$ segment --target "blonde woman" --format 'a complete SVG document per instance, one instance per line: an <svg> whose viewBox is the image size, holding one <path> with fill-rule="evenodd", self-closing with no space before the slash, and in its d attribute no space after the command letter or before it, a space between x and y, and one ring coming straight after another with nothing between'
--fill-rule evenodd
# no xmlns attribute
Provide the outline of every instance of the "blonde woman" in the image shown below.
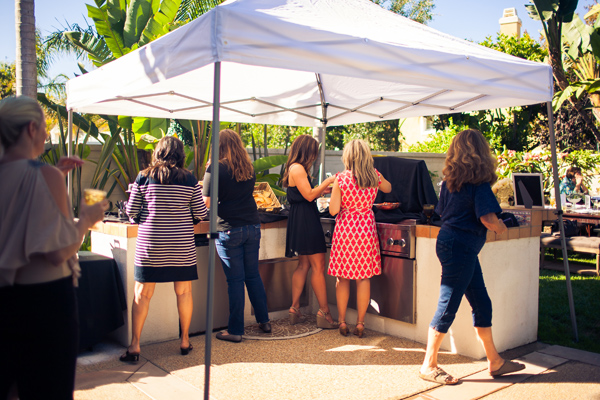
<svg viewBox="0 0 600 400"><path fill-rule="evenodd" d="M13 398L9 393L21 399L73 399L78 338L77 306L74 286L80 271L76 256L84 236L95 223L101 220L108 205L107 199L94 205L80 204L78 222L74 221L65 183L65 174L82 161L71 158L61 161L62 168L43 164L36 160L43 152L47 134L44 113L36 100L25 96L4 98L0 103L0 174L2 181L0 196L0 399Z"/></svg>
<svg viewBox="0 0 600 400"><path fill-rule="evenodd" d="M464 294L471 305L475 330L487 356L490 376L499 376L524 369L524 364L502 360L494 345L491 328L492 318L492 305L486 289L478 256L486 241L486 233L488 229L500 234L506 231L506 225L495 216L501 209L491 189L491 185L497 181L496 169L497 163L484 136L478 130L468 129L457 134L450 145L443 170L444 180L442 184L439 201L435 211L442 217L442 225L436 241L436 252L442 267L441 285L437 310L429 327L426 354L418 376L424 380L447 385L455 384L460 382L437 365L437 357L440 346L454 319Z"/></svg>
<svg viewBox="0 0 600 400"><path fill-rule="evenodd" d="M358 317L354 334L362 338L364 329L364 320L370 300L370 277L381 274L381 262L378 237L372 207L378 191L391 192L392 186L373 166L373 161L368 144L361 140L351 140L344 148L342 159L346 169L335 178L329 209L330 215L337 215L328 270L329 275L337 277L336 294L340 335L348 335L348 327L345 320L350 290L350 281L355 279L357 287L357 307Z"/></svg>

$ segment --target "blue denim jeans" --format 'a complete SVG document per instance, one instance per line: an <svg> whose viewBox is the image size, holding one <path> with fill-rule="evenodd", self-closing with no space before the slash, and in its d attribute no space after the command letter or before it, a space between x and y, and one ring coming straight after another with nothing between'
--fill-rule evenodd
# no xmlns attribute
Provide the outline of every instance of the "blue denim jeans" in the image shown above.
<svg viewBox="0 0 600 400"><path fill-rule="evenodd" d="M215 244L226 276L228 285L229 307L229 321L228 330L229 334L238 335L244 335L244 315L245 297L244 284L248 291L249 298L254 309L257 322L264 323L269 321L266 294L263 283L258 271L259 249L261 235L260 224L234 228L228 231L220 232Z"/></svg>
<svg viewBox="0 0 600 400"><path fill-rule="evenodd" d="M461 234L451 230L441 230L437 238L436 247L436 253L442 267L442 272L440 292L437 309L430 327L441 333L447 333L454 320L464 294L472 307L473 323L475 327L491 327L492 315L492 305L484 283L481 267L477 256L485 243L485 237L481 238L474 236Z"/></svg>

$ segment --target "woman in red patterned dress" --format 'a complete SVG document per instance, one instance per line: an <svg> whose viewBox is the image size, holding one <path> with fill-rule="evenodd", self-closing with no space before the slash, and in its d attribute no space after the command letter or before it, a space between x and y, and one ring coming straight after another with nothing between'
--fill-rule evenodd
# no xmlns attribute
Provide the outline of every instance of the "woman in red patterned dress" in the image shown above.
<svg viewBox="0 0 600 400"><path fill-rule="evenodd" d="M373 161L368 144L361 140L351 140L344 148L342 159L346 170L339 174L334 182L329 209L330 214L334 216L337 214L328 271L329 275L337 277L336 294L340 335L348 335L348 328L345 321L346 311L349 298L350 280L356 280L357 290L357 305L358 317L354 334L362 338L364 327L364 320L370 300L370 277L381 274L381 263L378 237L372 208L378 189L388 194L392 189L391 184L373 167Z"/></svg>

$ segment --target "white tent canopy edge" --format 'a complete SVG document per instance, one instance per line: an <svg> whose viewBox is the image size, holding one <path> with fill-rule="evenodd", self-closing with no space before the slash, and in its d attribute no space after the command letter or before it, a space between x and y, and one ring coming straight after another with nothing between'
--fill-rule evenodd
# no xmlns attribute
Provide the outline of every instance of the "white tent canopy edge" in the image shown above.
<svg viewBox="0 0 600 400"><path fill-rule="evenodd" d="M67 83L68 106L74 112L208 120L212 117L212 64L221 61L221 117L224 121L302 126L343 125L355 123L540 103L552 100L552 76L550 66L517 58L444 34L388 11L368 1L309 0L239 0L226 2L186 25L106 65ZM326 105L327 115L322 115Z"/></svg>

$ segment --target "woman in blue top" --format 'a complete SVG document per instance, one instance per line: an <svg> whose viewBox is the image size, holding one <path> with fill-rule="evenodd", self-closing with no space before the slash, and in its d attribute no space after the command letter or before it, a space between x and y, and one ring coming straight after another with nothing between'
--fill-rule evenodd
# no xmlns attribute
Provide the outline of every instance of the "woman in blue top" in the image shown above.
<svg viewBox="0 0 600 400"><path fill-rule="evenodd" d="M564 178L560 184L560 193L563 194L570 195L574 193L589 194L589 191L583 182L583 178L581 169L575 166L571 166L566 170L566 174Z"/></svg>
<svg viewBox="0 0 600 400"><path fill-rule="evenodd" d="M490 187L497 180L496 171L497 162L491 153L489 145L483 135L477 130L468 129L458 133L450 145L443 170L444 178L436 211L442 217L442 226L437 238L436 252L442 267L441 286L437 310L429 328L426 354L419 376L425 380L443 384L455 384L460 381L438 367L437 357L440 346L454 319L464 294L471 305L475 330L484 347L488 361L488 368L492 376L497 376L523 369L525 365L502 359L495 348L491 333L492 305L485 286L478 255L486 241L487 228L501 235L506 229L506 225L495 215L502 211Z"/></svg>

